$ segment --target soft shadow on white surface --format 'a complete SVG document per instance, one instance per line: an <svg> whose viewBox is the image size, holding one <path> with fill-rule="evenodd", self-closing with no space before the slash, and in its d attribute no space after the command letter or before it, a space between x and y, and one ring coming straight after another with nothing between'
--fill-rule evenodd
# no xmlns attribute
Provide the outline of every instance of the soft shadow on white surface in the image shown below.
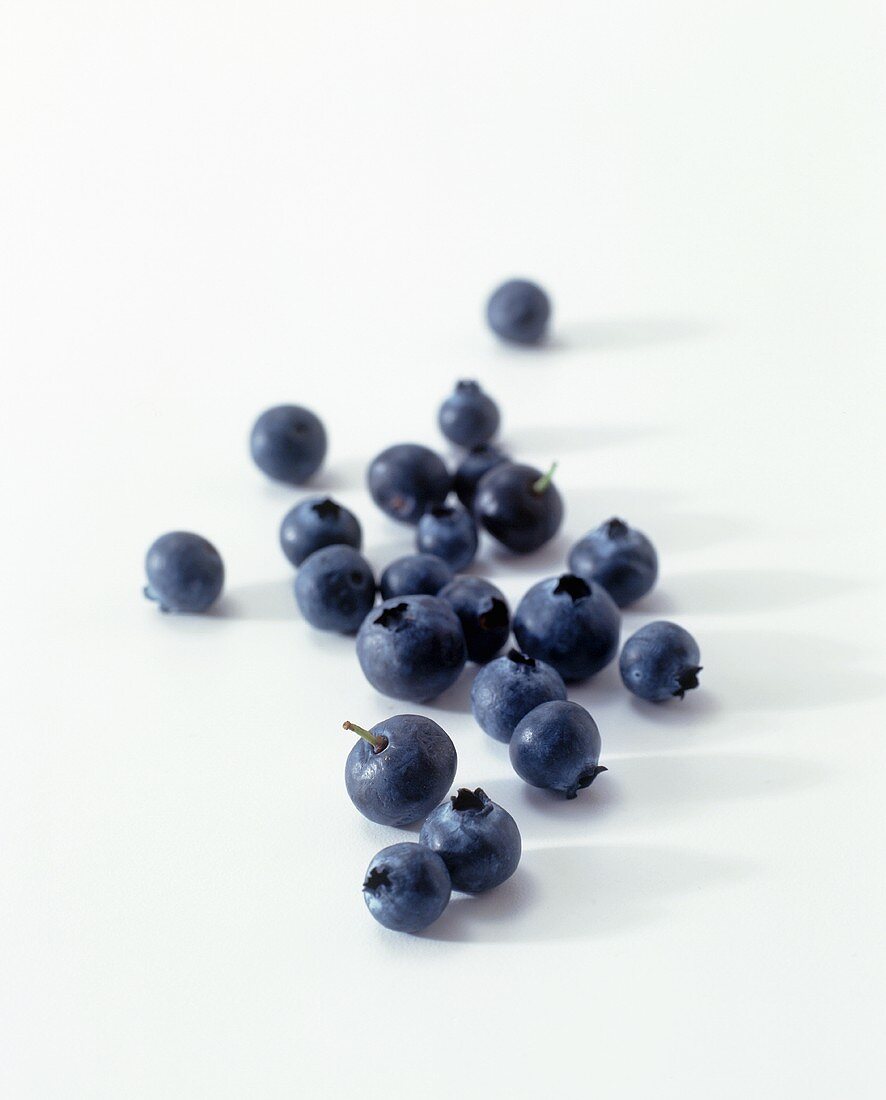
<svg viewBox="0 0 886 1100"><path fill-rule="evenodd" d="M660 425L603 424L599 425L577 424L547 425L537 424L523 426L506 436L499 444L504 451L519 461L522 454L540 452L550 456L551 461L571 453L636 441L663 434L668 430Z"/></svg>
<svg viewBox="0 0 886 1100"><path fill-rule="evenodd" d="M537 344L527 346L499 341L494 342L500 355L531 364L541 356L579 351L617 351L648 347L695 339L713 334L718 328L713 323L691 318L643 317L619 317L580 321L559 320L555 313L549 337Z"/></svg>
<svg viewBox="0 0 886 1100"><path fill-rule="evenodd" d="M701 674L702 688L687 697L687 701L701 697L706 677L734 712L774 709L786 711L835 706L883 698L886 694L886 677L862 666L866 653L842 642L809 634L749 629L745 631L696 631L702 653L702 664L708 666ZM635 700L635 713L640 717L667 722L678 722L669 703L658 707ZM849 737L851 728L841 732Z"/></svg>
<svg viewBox="0 0 886 1100"><path fill-rule="evenodd" d="M617 317L579 322L565 322L557 327L557 338L565 349L576 348L605 351L616 350L627 350L695 339L711 335L717 331L717 326L711 322L693 318L643 317Z"/></svg>
<svg viewBox="0 0 886 1100"><path fill-rule="evenodd" d="M566 571L566 559L574 538L561 530L554 538L538 550L529 554L514 554L499 545L490 538L482 540L480 551L476 560L477 573L496 583L496 577L513 573L532 572L539 581L547 576Z"/></svg>
<svg viewBox="0 0 886 1100"><path fill-rule="evenodd" d="M807 606L813 602L834 598L858 589L859 582L844 578L818 575L802 571L774 569L721 569L717 570L699 570L683 573L668 573L666 580L668 593L684 614L748 614Z"/></svg>
<svg viewBox="0 0 886 1100"><path fill-rule="evenodd" d="M364 488L367 468L372 456L368 455L366 459L349 459L334 461L320 469L303 489L312 495L342 491L350 491Z"/></svg>
<svg viewBox="0 0 886 1100"><path fill-rule="evenodd" d="M300 618L293 591L294 572L289 578L235 586L226 591L214 611L220 618L266 621L292 621Z"/></svg>
<svg viewBox="0 0 886 1100"><path fill-rule="evenodd" d="M471 709L470 695L474 679L479 667L473 663L469 663L462 672L455 684L454 684L431 702L424 705L429 710L437 709L450 712L470 713Z"/></svg>
<svg viewBox="0 0 886 1100"><path fill-rule="evenodd" d="M528 943L612 936L653 921L688 895L750 874L750 864L718 854L660 846L600 844L533 848L525 852L516 874L499 888L477 898L456 894L441 918L421 935L426 939L486 943Z"/></svg>
<svg viewBox="0 0 886 1100"><path fill-rule="evenodd" d="M524 838L551 839L577 835L592 836L599 824L645 827L671 817L691 817L699 805L772 797L813 787L826 781L827 769L807 759L762 754L712 753L670 753L627 755L607 754L605 747L601 761L610 769L596 778L591 786L574 800L527 785L516 776L495 779L479 784L494 800L510 811L520 823Z"/></svg>

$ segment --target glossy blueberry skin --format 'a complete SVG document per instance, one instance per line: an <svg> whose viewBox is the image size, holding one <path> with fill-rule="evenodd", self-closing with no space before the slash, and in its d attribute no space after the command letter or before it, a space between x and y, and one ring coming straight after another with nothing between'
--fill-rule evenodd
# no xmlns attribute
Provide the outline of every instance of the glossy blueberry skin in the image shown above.
<svg viewBox="0 0 886 1100"><path fill-rule="evenodd" d="M530 785L563 793L570 799L575 798L578 791L590 785L602 769L598 764L601 747L601 738L596 724L585 708L572 701L552 701L540 705L531 711L518 723L509 746L510 760L517 774Z"/></svg>
<svg viewBox="0 0 886 1100"><path fill-rule="evenodd" d="M201 612L207 610L219 596L224 582L224 566L221 558L214 546L203 537L189 532L175 531L160 536L148 550L145 563L148 584L143 590L146 597L156 601L163 612Z"/></svg>
<svg viewBox="0 0 886 1100"><path fill-rule="evenodd" d="M503 593L495 586L485 579L469 576L458 576L439 592L439 597L449 603L460 620L467 648L468 660L484 664L493 658L507 641L510 633L510 611Z"/></svg>
<svg viewBox="0 0 886 1100"><path fill-rule="evenodd" d="M441 457L425 446L407 443L390 446L373 459L367 471L367 484L374 501L382 511L397 521L415 525L427 509L444 501L451 487L452 479Z"/></svg>
<svg viewBox="0 0 886 1100"><path fill-rule="evenodd" d="M476 381L459 381L452 395L443 402L438 414L438 422L442 433L449 440L459 446L470 447L485 443L495 435L500 425L500 413L497 405L481 388Z"/></svg>
<svg viewBox="0 0 886 1100"><path fill-rule="evenodd" d="M396 698L420 702L430 701L453 684L463 669L467 655L464 637L458 617L447 602L433 596L413 595L389 599L369 613L359 630L357 638L357 656L366 679L381 693Z"/></svg>
<svg viewBox="0 0 886 1100"><path fill-rule="evenodd" d="M380 581L380 590L384 600L406 595L437 595L442 588L452 580L453 574L449 566L439 557L426 553L406 555L391 562L382 573Z"/></svg>
<svg viewBox="0 0 886 1100"><path fill-rule="evenodd" d="M347 756L345 771L346 788L355 807L368 819L382 824L400 827L420 821L445 797L450 788L456 772L457 758L455 746L444 730L429 718L412 714L400 714L378 723L369 730L373 737L384 739L385 745L378 750L361 736Z"/></svg>
<svg viewBox="0 0 886 1100"><path fill-rule="evenodd" d="M619 661L619 670L625 686L634 694L644 700L659 702L674 698L682 699L687 691L698 687L698 674L701 670L699 647L691 634L677 624L666 621L655 621L641 628L625 642Z"/></svg>
<svg viewBox="0 0 886 1100"><path fill-rule="evenodd" d="M303 484L321 465L327 452L327 436L322 423L314 413L303 407L295 405L280 405L267 410L259 416L251 432L250 447L253 459L260 469L273 479L297 485Z"/></svg>
<svg viewBox="0 0 886 1100"><path fill-rule="evenodd" d="M375 601L376 585L371 568L359 552L352 547L343 545L334 545L317 550L306 559L296 576L294 588L296 601L303 616L314 628L348 634L356 633Z"/></svg>
<svg viewBox="0 0 886 1100"><path fill-rule="evenodd" d="M478 545L478 533L473 517L461 504L444 504L431 507L419 520L416 535L416 542L419 552L432 554L442 559L456 572L465 569L474 559Z"/></svg>
<svg viewBox="0 0 886 1100"><path fill-rule="evenodd" d="M612 518L587 534L572 547L568 561L571 572L590 582L601 584L620 607L625 607L647 594L654 586L658 573L658 559L654 546L644 534L616 518Z"/></svg>
<svg viewBox="0 0 886 1100"><path fill-rule="evenodd" d="M293 565L300 566L305 559L317 550L332 545L348 545L359 550L362 543L362 532L359 522L354 514L330 498L317 496L302 501L288 512L281 523L280 542L284 554Z"/></svg>
<svg viewBox="0 0 886 1100"><path fill-rule="evenodd" d="M471 448L459 464L454 475L453 488L458 498L465 507L472 511L477 487L483 476L494 467L504 462L510 461L509 457L493 444L487 443Z"/></svg>
<svg viewBox="0 0 886 1100"><path fill-rule="evenodd" d="M449 873L453 889L474 894L490 890L507 880L517 870L522 848L520 832L512 816L488 797L482 789L470 790L463 788L429 814L420 831L419 841L441 856Z"/></svg>
<svg viewBox="0 0 886 1100"><path fill-rule="evenodd" d="M480 670L474 680L471 691L471 704L474 717L483 730L496 740L506 743L510 742L515 728L523 717L544 702L567 700L567 690L562 678L556 670L549 665L512 649L506 656L499 657Z"/></svg>
<svg viewBox="0 0 886 1100"><path fill-rule="evenodd" d="M432 924L445 910L451 895L451 884L448 872L442 858L425 846L416 843L404 842L389 846L378 853L369 864L363 886L363 896L370 913L380 924L393 931L417 933Z"/></svg>
<svg viewBox="0 0 886 1100"><path fill-rule="evenodd" d="M522 651L553 666L567 682L584 680L610 663L617 652L621 617L617 606L602 585L590 584L570 573L540 581L530 588L517 607L514 618L514 634Z"/></svg>
<svg viewBox="0 0 886 1100"><path fill-rule="evenodd" d="M550 301L545 292L533 282L522 279L513 279L504 283L496 289L488 300L486 314L489 327L502 339L523 344L537 343L544 336L551 313Z"/></svg>
<svg viewBox="0 0 886 1100"><path fill-rule="evenodd" d="M533 488L543 476L542 472L531 466L509 462L496 465L482 477L477 488L474 504L474 517L496 540L515 553L529 553L540 548L557 533L563 518L563 500L552 482L539 493Z"/></svg>

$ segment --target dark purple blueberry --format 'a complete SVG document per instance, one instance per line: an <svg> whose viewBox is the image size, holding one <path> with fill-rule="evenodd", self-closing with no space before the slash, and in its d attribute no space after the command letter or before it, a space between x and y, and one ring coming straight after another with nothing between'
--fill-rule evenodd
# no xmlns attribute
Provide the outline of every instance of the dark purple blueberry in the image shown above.
<svg viewBox="0 0 886 1100"><path fill-rule="evenodd" d="M475 381L459 381L452 395L443 402L438 415L438 422L443 435L452 442L463 447L470 447L485 443L495 435L500 425L500 414L496 404Z"/></svg>
<svg viewBox="0 0 886 1100"><path fill-rule="evenodd" d="M563 505L561 497L552 480L555 464L546 475L532 466L507 462L497 465L484 475L478 486L474 502L474 513L478 523L505 547L516 553L529 553L540 548L557 533L563 519Z"/></svg>
<svg viewBox="0 0 886 1100"><path fill-rule="evenodd" d="M398 521L414 525L429 507L443 503L451 487L452 479L442 459L433 451L422 445L405 443L392 446L381 452L370 464L367 475L368 488L375 502L387 515Z"/></svg>
<svg viewBox="0 0 886 1100"><path fill-rule="evenodd" d="M605 768L598 765L602 740L596 724L585 708L572 701L554 701L541 704L528 713L518 724L509 745L510 760L517 774L530 785L563 793L570 799L575 798L579 790L588 787Z"/></svg>
<svg viewBox="0 0 886 1100"><path fill-rule="evenodd" d="M473 682L471 690L471 702L474 718L485 732L495 739L506 743L510 741L516 726L525 715L543 702L567 699L567 692L563 679L555 669L541 661L513 649L507 655L497 658L479 671Z"/></svg>
<svg viewBox="0 0 886 1100"><path fill-rule="evenodd" d="M485 579L469 576L458 576L439 592L439 597L449 603L459 618L464 633L469 660L480 663L491 660L501 649L507 641L510 633L510 612L504 595L498 588Z"/></svg>

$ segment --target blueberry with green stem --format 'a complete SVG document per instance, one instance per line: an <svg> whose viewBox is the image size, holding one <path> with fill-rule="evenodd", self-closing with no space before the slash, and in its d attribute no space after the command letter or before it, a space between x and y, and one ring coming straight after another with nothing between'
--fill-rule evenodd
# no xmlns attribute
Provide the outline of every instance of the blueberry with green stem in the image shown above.
<svg viewBox="0 0 886 1100"><path fill-rule="evenodd" d="M512 816L489 798L481 788L474 789L460 788L457 793L430 813L421 828L419 842L439 854L446 865L454 889L473 894L484 892L500 885L514 873L519 863L522 848L520 832Z"/></svg>
<svg viewBox="0 0 886 1100"><path fill-rule="evenodd" d="M451 897L451 880L443 859L428 847L418 843L402 842L385 848L374 856L367 869L363 885L364 900L371 915L383 926L394 931L416 933L429 926L443 913Z"/></svg>
<svg viewBox="0 0 886 1100"><path fill-rule="evenodd" d="M530 553L540 548L557 533L563 518L563 501L552 479L557 467L556 461L545 474L529 465L508 462L496 465L484 475L478 485L474 503L474 513L478 523L506 548L516 553Z"/></svg>
<svg viewBox="0 0 886 1100"><path fill-rule="evenodd" d="M572 701L552 701L541 704L528 713L518 724L509 745L510 760L517 774L528 784L562 793L569 799L575 798L579 790L587 788L605 768L599 765L601 739L597 725L585 708Z"/></svg>
<svg viewBox="0 0 886 1100"><path fill-rule="evenodd" d="M367 729L347 721L342 728L358 734L359 739L348 754L345 770L346 789L354 805L368 819L385 825L404 826L420 821L444 798L455 776L457 757L455 746L445 731L430 718L413 714L401 714L389 718Z"/></svg>
<svg viewBox="0 0 886 1100"><path fill-rule="evenodd" d="M626 687L639 698L649 701L662 702L672 698L683 699L687 691L696 689L699 685L698 674L701 670L699 647L691 634L677 624L666 621L655 621L644 626L625 641L619 664L621 677Z"/></svg>

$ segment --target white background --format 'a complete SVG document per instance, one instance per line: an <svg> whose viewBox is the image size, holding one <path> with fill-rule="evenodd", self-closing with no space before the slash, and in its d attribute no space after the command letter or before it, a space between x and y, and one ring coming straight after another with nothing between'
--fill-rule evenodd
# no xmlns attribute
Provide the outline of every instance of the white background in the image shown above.
<svg viewBox="0 0 886 1100"><path fill-rule="evenodd" d="M881 5L844 0L755 2L409 3L49 3L6 0L0 18L0 301L3 688L0 806L0 1093L6 1097L539 1096L570 1089L598 1097L883 1097L884 764L882 375L886 350L886 32ZM437 444L435 407L458 377L477 377L503 404L505 444L536 465L557 457L568 513L561 538L531 559L501 560L486 546L478 566L516 600L532 580L559 570L571 540L615 513L650 533L663 560L660 590L624 617L626 632L661 615L681 621L701 642L704 685L683 703L649 709L627 698L612 667L575 693L600 723L609 773L571 804L525 789L467 711L470 674L428 711L457 741L460 783L480 784L518 818L527 851L517 877L490 897L458 900L423 937L387 934L363 911L361 876L375 850L404 836L359 818L343 792L344 718L367 724L408 707L377 696L361 678L350 640L313 633L297 616L276 527L299 493L266 482L246 457L253 416L273 402L302 401L325 418L332 446L317 486L360 512L374 566L409 548L411 535L376 514L362 488L366 460L387 443L411 439ZM206 534L225 556L229 583L217 615L165 618L140 598L143 551L161 531L183 527ZM554 341L525 353L496 346L480 319L485 295L503 277L538 278L555 298Z"/></svg>

